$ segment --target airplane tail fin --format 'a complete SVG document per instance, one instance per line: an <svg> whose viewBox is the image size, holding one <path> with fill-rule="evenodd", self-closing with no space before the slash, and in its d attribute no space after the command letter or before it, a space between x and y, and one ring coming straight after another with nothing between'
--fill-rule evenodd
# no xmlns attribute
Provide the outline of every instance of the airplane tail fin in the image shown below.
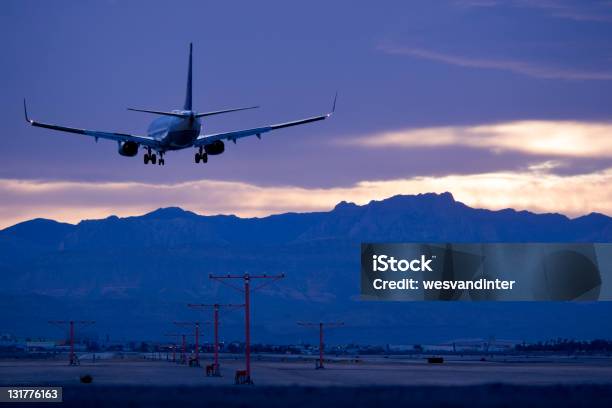
<svg viewBox="0 0 612 408"><path fill-rule="evenodd" d="M184 110L192 111L192 52L193 46L190 42L189 53L189 59L188 72L186 92L186 97L185 99Z"/></svg>

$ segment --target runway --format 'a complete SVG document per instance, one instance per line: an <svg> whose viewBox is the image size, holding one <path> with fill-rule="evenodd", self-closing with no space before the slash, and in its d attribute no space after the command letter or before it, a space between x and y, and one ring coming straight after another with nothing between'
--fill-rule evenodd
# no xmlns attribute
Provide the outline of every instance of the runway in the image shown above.
<svg viewBox="0 0 612 408"><path fill-rule="evenodd" d="M313 361L286 358L282 356L255 356L252 365L252 377L256 385L269 386L305 386L309 387L348 386L465 386L488 384L539 385L612 384L612 359L607 357L587 358L546 357L526 359L520 358L509 358L481 361L475 358L467 359L446 360L443 364L428 364L424 358L401 358L361 357L357 359L341 359L328 361L324 370L315 370ZM206 377L204 367L190 367L163 360L153 360L133 357L128 359L112 358L93 362L82 359L81 366L68 366L64 360L0 360L0 382L4 385L62 385L79 384L80 375L90 374L93 378L93 385L166 386L202 386L233 385L235 370L245 368L241 358L221 359L221 377ZM209 356L203 356L203 364L208 363Z"/></svg>

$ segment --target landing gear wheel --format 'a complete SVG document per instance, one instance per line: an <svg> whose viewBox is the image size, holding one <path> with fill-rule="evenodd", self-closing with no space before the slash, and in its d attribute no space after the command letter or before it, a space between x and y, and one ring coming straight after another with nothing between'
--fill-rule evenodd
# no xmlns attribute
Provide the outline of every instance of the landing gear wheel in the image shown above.
<svg viewBox="0 0 612 408"><path fill-rule="evenodd" d="M207 153L203 153L201 156L202 160L203 163L207 163L208 159L208 157Z"/></svg>
<svg viewBox="0 0 612 408"><path fill-rule="evenodd" d="M144 157L144 163L146 166L149 162L149 158L150 159L148 154L145 154Z"/></svg>
<svg viewBox="0 0 612 408"><path fill-rule="evenodd" d="M151 157L151 162L154 166L156 164L157 160L156 154L152 154Z"/></svg>
<svg viewBox="0 0 612 408"><path fill-rule="evenodd" d="M201 157L200 153L195 153L195 163L199 163L201 159Z"/></svg>

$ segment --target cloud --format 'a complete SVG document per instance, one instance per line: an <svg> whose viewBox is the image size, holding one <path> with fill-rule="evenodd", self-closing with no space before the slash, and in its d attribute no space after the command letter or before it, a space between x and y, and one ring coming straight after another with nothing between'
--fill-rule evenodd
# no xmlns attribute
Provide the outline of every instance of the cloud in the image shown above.
<svg viewBox="0 0 612 408"><path fill-rule="evenodd" d="M511 7L543 10L553 17L580 21L612 22L611 6L610 2L605 2L601 1L597 2L573 1L563 0L458 0L454 3L461 7L472 8L489 8L503 6Z"/></svg>
<svg viewBox="0 0 612 408"><path fill-rule="evenodd" d="M113 214L124 216L138 215L164 206L177 206L203 214L236 214L240 216L264 216L269 214L294 211L327 211L342 200L363 204L373 200L379 200L398 194L414 194L426 192L452 192L456 199L474 207L497 209L508 208L525 209L537 212L559 212L575 216L595 211L612 215L612 168L584 175L559 176L548 172L555 162L542 164L520 172L493 172L469 175L450 175L439 177L415 177L403 179L364 181L345 187L323 188L306 188L290 186L265 187L239 182L199 181L170 184L155 184L124 182L115 183L36 181L0 179L0 195L4 198L0 211L0 227L6 227L27 219L42 217L75 223L83 219L103 218Z"/></svg>
<svg viewBox="0 0 612 408"><path fill-rule="evenodd" d="M452 126L410 129L386 132L341 141L337 143L361 146L368 148L398 148L452 146L463 146L485 149L496 152L514 151L530 155L576 158L612 158L612 123L600 122L525 120L493 124L469 126Z"/></svg>
<svg viewBox="0 0 612 408"><path fill-rule="evenodd" d="M612 71L591 71L543 65L525 61L510 59L478 58L464 56L433 51L426 49L413 47L392 45L382 45L378 48L385 53L397 55L405 55L421 59L429 60L451 65L470 68L489 69L504 70L536 78L547 79L582 80L612 80Z"/></svg>

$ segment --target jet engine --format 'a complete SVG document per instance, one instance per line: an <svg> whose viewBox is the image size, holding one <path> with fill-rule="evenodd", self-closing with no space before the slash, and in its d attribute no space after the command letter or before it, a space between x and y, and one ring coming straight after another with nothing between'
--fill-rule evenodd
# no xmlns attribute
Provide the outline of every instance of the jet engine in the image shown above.
<svg viewBox="0 0 612 408"><path fill-rule="evenodd" d="M224 152L224 145L223 141L218 140L210 144L205 145L204 148L205 152L209 155L218 155Z"/></svg>
<svg viewBox="0 0 612 408"><path fill-rule="evenodd" d="M134 142L130 141L125 141L127 142L121 142L119 145L118 149L118 153L123 156L132 157L138 154L138 144Z"/></svg>

